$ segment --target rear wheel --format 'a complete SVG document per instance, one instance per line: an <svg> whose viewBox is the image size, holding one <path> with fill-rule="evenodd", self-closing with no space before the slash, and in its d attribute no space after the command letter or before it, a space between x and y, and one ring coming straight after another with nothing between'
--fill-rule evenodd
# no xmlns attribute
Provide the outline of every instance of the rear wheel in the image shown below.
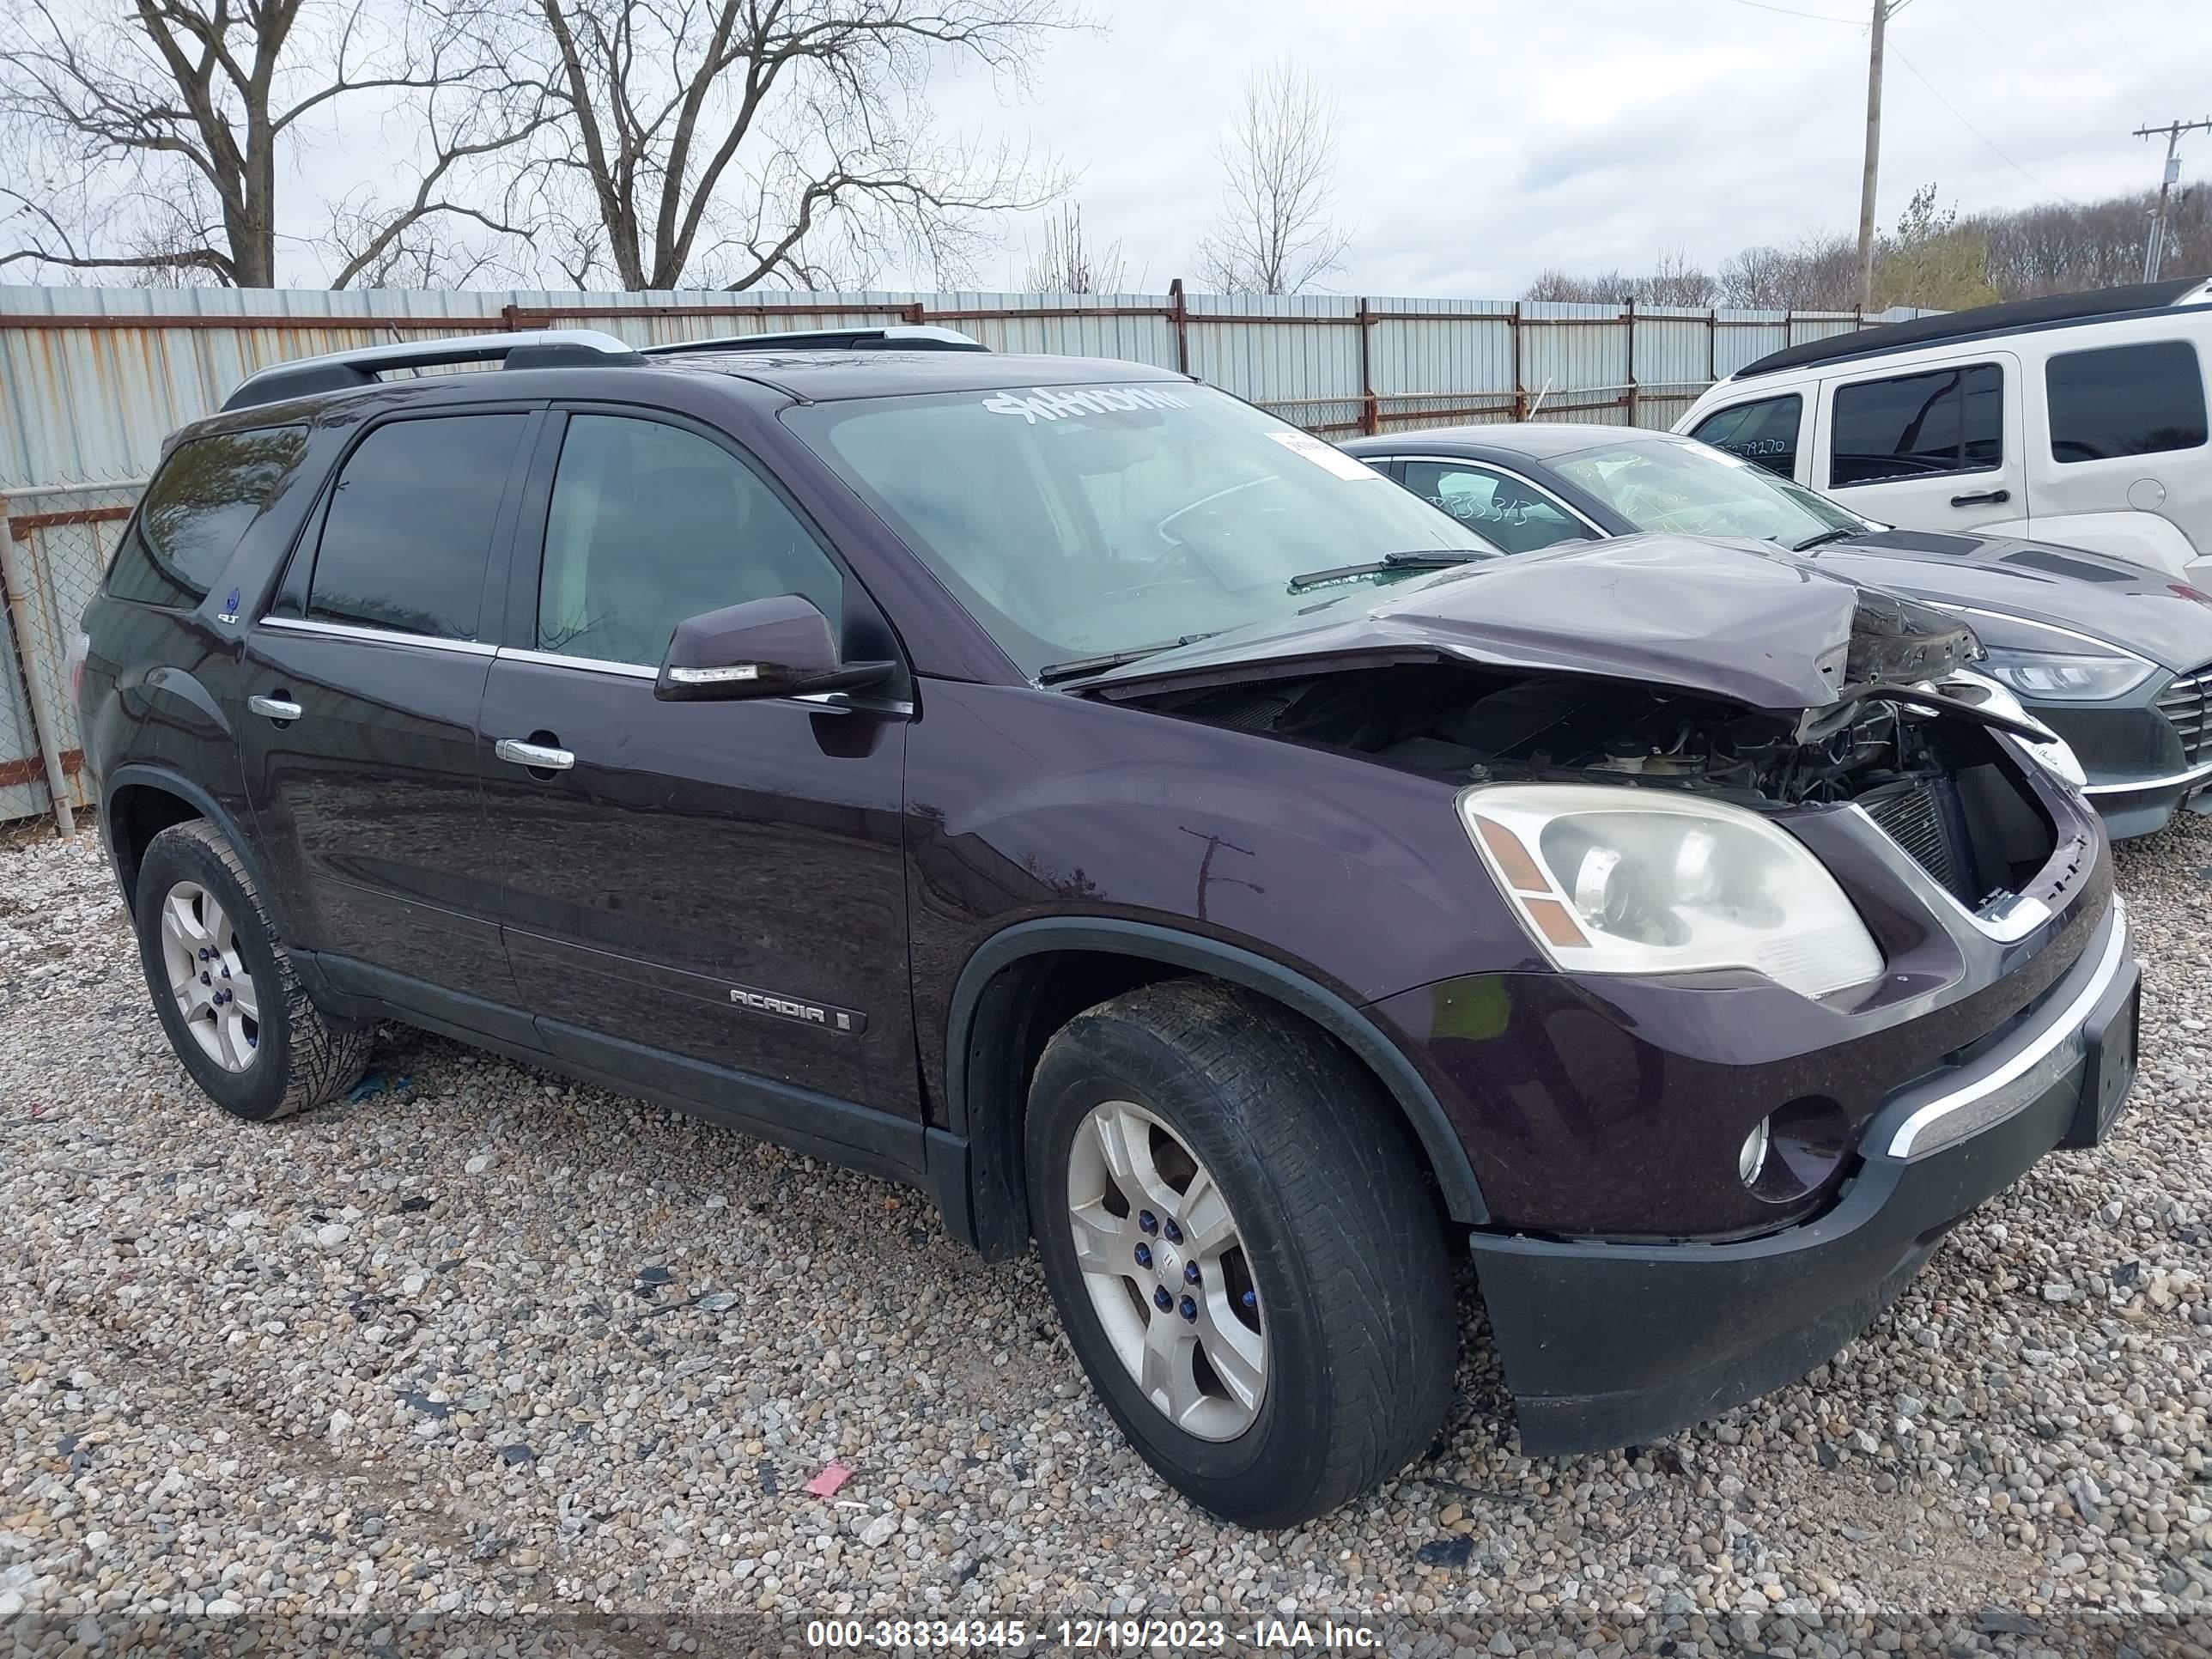
<svg viewBox="0 0 2212 1659"><path fill-rule="evenodd" d="M1109 1409L1144 1458L1200 1507L1248 1526L1285 1527L1321 1515L1391 1475L1431 1442L1448 1404L1457 1343L1449 1261L1424 1171L1395 1116L1364 1069L1326 1036L1260 997L1214 981L1177 981L1139 988L1077 1017L1048 1043L1031 1088L1025 1145L1032 1217L1047 1277L1078 1355Z"/></svg>
<svg viewBox="0 0 2212 1659"><path fill-rule="evenodd" d="M252 1121L279 1118L331 1098L357 1082L368 1062L370 1033L327 1018L310 1000L245 865L225 837L205 820L193 820L166 828L149 842L142 859L136 888L135 920L149 992L173 1047L198 1086L224 1110Z"/></svg>

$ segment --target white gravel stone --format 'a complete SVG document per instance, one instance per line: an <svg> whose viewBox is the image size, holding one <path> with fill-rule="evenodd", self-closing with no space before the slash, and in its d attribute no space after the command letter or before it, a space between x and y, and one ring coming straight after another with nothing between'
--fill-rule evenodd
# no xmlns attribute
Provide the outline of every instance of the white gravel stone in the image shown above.
<svg viewBox="0 0 2212 1659"><path fill-rule="evenodd" d="M2193 818L2118 854L2147 973L2142 1073L2131 1109L2105 1147L2053 1156L1953 1232L1892 1310L1806 1380L1634 1454L1534 1460L1520 1455L1470 1271L1461 1278L1468 1340L1455 1412L1431 1455L1335 1514L1273 1535L1224 1527L1170 1494L1124 1442L1074 1365L1033 1261L988 1267L951 1243L913 1194L432 1037L388 1028L375 1064L411 1084L261 1127L226 1119L193 1089L161 1037L98 837L18 834L0 854L0 1613L47 1621L61 1653L77 1623L164 1609L247 1620L265 1652L305 1651L364 1608L404 1617L741 1613L776 1622L794 1652L806 1617L1049 1617L1140 1606L1146 1614L1401 1620L1416 1629L1392 1659L1499 1653L1721 1652L2074 1651L2072 1620L2203 1616L2212 1589L2212 1311L2205 1215L2212 1213L2212 822ZM853 1473L832 1498L802 1490L833 1460Z"/></svg>

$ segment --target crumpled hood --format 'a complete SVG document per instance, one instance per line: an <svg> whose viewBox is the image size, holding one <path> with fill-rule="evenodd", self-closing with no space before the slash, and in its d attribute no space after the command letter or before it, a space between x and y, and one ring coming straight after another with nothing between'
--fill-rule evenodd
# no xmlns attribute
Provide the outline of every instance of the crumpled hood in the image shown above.
<svg viewBox="0 0 2212 1659"><path fill-rule="evenodd" d="M2212 605L2194 588L2146 568L2096 552L2039 542L1970 533L1891 528L1823 546L1809 555L1820 567L1863 582L1888 586L1928 602L1984 609L2078 631L2125 647L2172 671L2189 672L2212 662ZM2002 630L1992 629L1992 644L2002 644Z"/></svg>
<svg viewBox="0 0 2212 1659"><path fill-rule="evenodd" d="M1082 683L1081 693L1111 699L1335 668L1452 660L1511 670L1597 674L1726 698L1765 711L1826 708L1856 684L1929 679L1979 656L1979 646L1960 618L1829 572L1770 543L1648 534L1499 557L1422 577L1363 582L1340 597L1323 592L1306 611L1153 655Z"/></svg>

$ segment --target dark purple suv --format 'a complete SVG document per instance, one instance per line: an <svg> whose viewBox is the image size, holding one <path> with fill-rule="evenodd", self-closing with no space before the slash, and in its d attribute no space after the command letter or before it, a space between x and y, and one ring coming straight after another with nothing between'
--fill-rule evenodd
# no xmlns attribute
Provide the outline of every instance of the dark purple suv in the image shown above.
<svg viewBox="0 0 2212 1659"><path fill-rule="evenodd" d="M2137 977L2099 821L1983 679L1961 623L1773 550L1647 536L1498 560L1462 526L1311 437L1191 380L1127 363L998 356L922 331L630 348L605 336L554 333L387 349L269 370L172 442L86 621L81 714L102 815L161 1019L194 1080L237 1116L272 1120L346 1090L380 1019L422 1026L922 1188L955 1234L996 1260L1037 1246L1077 1355L1139 1452L1201 1506L1261 1527L1308 1518L1383 1480L1429 1444L1446 1410L1456 1351L1452 1251L1468 1246L1530 1453L1558 1453L1662 1435L1783 1382L1831 1355L1884 1305L1957 1220L2049 1152L2103 1134L2133 1074ZM379 378L477 359L499 371Z"/></svg>

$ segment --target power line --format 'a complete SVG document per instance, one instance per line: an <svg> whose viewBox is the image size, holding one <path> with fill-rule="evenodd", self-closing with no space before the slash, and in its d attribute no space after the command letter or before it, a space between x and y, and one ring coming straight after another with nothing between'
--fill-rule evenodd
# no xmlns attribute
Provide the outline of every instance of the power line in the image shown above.
<svg viewBox="0 0 2212 1659"><path fill-rule="evenodd" d="M2046 194L2073 205L2080 204L2040 179L2009 155L1947 99L1893 42L1888 48L1937 101L1991 151L2029 183Z"/></svg>
<svg viewBox="0 0 2212 1659"><path fill-rule="evenodd" d="M1844 25L1856 28L1863 27L1856 20L1797 10L1787 7L1769 3L1767 0L1733 0L1733 3L1771 13L1808 21L1816 21Z"/></svg>

